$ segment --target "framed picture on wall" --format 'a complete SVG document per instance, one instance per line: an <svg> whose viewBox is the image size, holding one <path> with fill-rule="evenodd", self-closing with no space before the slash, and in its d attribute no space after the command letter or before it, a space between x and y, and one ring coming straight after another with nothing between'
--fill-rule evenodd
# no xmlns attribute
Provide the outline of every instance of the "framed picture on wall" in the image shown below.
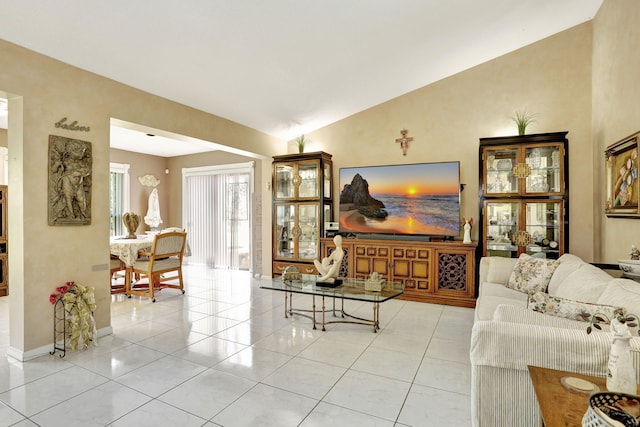
<svg viewBox="0 0 640 427"><path fill-rule="evenodd" d="M605 149L607 189L607 199L605 209L605 214L609 217L635 217L640 218L639 195L640 197L640 180L638 174L638 141L640 137L640 132L621 140L611 145Z"/></svg>

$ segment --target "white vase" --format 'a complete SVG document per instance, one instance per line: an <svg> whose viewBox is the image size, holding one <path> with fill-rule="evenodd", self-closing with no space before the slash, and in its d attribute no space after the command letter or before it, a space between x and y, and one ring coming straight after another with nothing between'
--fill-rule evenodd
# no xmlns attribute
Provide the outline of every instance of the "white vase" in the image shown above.
<svg viewBox="0 0 640 427"><path fill-rule="evenodd" d="M621 323L617 319L613 319L611 323L611 330L613 334L612 344L609 358L606 385L608 391L631 394L636 394L637 390L635 373L630 351L630 344L631 334L626 324Z"/></svg>

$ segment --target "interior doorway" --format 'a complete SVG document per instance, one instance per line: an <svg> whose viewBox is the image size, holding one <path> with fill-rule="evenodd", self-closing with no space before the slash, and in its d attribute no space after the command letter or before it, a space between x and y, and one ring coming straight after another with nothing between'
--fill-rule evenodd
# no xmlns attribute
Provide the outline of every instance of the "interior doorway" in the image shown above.
<svg viewBox="0 0 640 427"><path fill-rule="evenodd" d="M242 270L251 270L251 195L253 191L253 178L254 162L183 169L183 224L187 231L192 254L188 264L200 264L212 268Z"/></svg>
<svg viewBox="0 0 640 427"><path fill-rule="evenodd" d="M8 267L7 214L8 172L8 98L4 96L0 91L0 296L5 296L9 295L8 280Z"/></svg>
<svg viewBox="0 0 640 427"><path fill-rule="evenodd" d="M0 185L6 185L2 194L3 203L0 214L0 223L3 228L0 232L0 358L5 359L9 356L11 325L20 325L19 320L24 314L23 309L18 302L24 299L24 286L10 289L8 262L8 227L12 216L8 214L9 175L8 149L9 143L9 113L11 108L12 123L14 126L11 138L14 147L22 143L22 127L14 125L22 123L22 97L0 90ZM19 229L18 232L13 234L14 238L19 239L23 237ZM14 295L10 300L9 294ZM19 283L20 279L13 282ZM15 322L10 322L12 317ZM22 163L16 163L21 167ZM20 190L20 184L17 185Z"/></svg>

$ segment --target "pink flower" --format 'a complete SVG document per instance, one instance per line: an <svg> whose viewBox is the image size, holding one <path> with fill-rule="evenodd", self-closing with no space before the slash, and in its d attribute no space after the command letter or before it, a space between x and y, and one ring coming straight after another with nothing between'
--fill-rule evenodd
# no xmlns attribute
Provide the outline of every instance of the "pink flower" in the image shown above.
<svg viewBox="0 0 640 427"><path fill-rule="evenodd" d="M56 294L52 293L53 294L50 294L49 300L51 304L55 304L59 296L60 295Z"/></svg>
<svg viewBox="0 0 640 427"><path fill-rule="evenodd" d="M62 285L64 286L57 287L56 290L58 292L61 294L62 294L66 293L69 289L69 285Z"/></svg>

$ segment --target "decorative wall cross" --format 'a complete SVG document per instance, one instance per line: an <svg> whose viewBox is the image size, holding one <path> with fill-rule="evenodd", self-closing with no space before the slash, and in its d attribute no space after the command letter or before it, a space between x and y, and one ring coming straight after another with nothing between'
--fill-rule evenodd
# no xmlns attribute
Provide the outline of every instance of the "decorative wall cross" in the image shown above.
<svg viewBox="0 0 640 427"><path fill-rule="evenodd" d="M407 137L408 130L404 129L401 132L402 138L399 138L395 140L398 144L399 142L403 152L403 155L406 155L406 151L408 147L408 143L414 139L413 137Z"/></svg>

